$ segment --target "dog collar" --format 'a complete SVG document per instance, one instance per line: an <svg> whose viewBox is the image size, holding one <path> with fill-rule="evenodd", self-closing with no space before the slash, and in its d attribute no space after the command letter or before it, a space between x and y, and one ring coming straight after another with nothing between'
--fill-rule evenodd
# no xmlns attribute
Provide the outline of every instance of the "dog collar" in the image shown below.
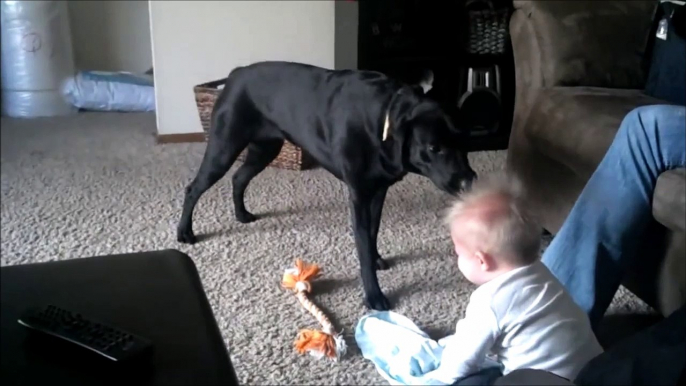
<svg viewBox="0 0 686 386"><path fill-rule="evenodd" d="M383 130L382 141L386 141L388 137L390 129L389 114L389 112L387 112L385 116L384 125Z"/></svg>

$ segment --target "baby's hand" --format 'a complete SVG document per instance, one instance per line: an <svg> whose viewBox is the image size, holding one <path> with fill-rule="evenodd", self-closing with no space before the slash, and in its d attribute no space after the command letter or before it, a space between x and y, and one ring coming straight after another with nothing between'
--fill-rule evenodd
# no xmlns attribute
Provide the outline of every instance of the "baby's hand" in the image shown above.
<svg viewBox="0 0 686 386"><path fill-rule="evenodd" d="M438 340L438 345L442 347L445 347L450 340L454 337L454 335L450 335L448 336L447 336Z"/></svg>

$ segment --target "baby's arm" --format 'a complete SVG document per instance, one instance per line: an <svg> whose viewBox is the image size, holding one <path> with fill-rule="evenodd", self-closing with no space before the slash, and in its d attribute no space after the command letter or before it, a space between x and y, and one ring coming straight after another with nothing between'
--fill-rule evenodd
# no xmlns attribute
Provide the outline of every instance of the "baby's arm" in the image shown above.
<svg viewBox="0 0 686 386"><path fill-rule="evenodd" d="M489 304L479 304L471 301L466 312L465 318L460 320L457 324L455 334L440 340L440 344L445 346L441 359L441 363L439 367L428 375L443 384L450 385L461 378L479 371L489 351L495 343L498 333L498 327L497 320Z"/></svg>

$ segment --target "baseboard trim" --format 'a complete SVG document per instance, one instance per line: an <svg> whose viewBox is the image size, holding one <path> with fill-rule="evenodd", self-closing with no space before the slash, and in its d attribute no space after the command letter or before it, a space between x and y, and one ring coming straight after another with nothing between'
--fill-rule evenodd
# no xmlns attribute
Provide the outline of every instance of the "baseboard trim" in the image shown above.
<svg viewBox="0 0 686 386"><path fill-rule="evenodd" d="M156 138L158 144L186 143L190 143L205 142L205 132L196 132L194 133L166 134L157 134Z"/></svg>

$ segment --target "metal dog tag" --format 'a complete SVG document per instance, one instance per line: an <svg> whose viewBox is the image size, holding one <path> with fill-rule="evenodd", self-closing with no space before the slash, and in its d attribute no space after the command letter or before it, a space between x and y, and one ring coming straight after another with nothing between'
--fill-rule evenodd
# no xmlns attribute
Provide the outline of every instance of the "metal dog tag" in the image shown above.
<svg viewBox="0 0 686 386"><path fill-rule="evenodd" d="M660 39L665 40L667 39L668 29L668 18L664 18L660 20L656 33L656 37Z"/></svg>

